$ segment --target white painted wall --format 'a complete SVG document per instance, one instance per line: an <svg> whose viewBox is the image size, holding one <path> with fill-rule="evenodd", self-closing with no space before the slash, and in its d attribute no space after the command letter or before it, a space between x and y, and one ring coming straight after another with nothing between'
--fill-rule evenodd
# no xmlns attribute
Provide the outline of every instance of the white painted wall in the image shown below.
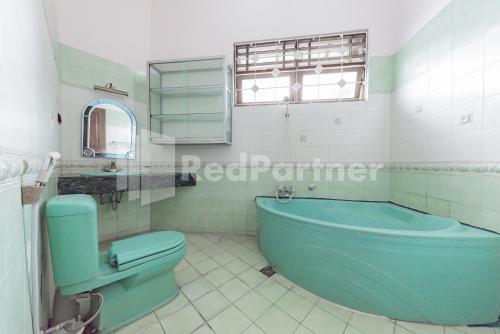
<svg viewBox="0 0 500 334"><path fill-rule="evenodd" d="M81 1L53 0L57 11L60 41L68 45L135 68L143 70L145 59L172 58L226 54L231 56L233 43L238 41L317 34L370 28L370 53L372 55L391 55L451 0L363 0L335 1L315 0L305 3L299 0L281 1L271 1L257 0L250 2L223 0L204 1L200 0L175 1L169 0L115 0L101 1L97 0Z"/></svg>
<svg viewBox="0 0 500 334"><path fill-rule="evenodd" d="M150 0L108 0L104 1L96 0L77 1L59 0L54 0L57 14L60 42L79 49L140 70L145 70L145 61L149 58L151 17Z"/></svg>
<svg viewBox="0 0 500 334"><path fill-rule="evenodd" d="M300 0L276 1L256 0L252 1L216 0L209 1L197 0L175 1L152 0L152 7L151 56L155 59L227 54L231 56L233 43L243 41L285 37L363 29L370 28L370 56L393 54L394 48L392 34L392 16L395 0L360 0L338 1L313 0L305 2Z"/></svg>
<svg viewBox="0 0 500 334"><path fill-rule="evenodd" d="M26 159L45 155L48 151L59 150L59 130L56 121L58 105L59 80L50 38L41 1L25 0L1 0L0 5L0 100L3 104L0 108L0 167L0 265L0 333L31 333L31 318L26 261L24 228L29 220L30 207L23 208L21 202L21 177L9 168L9 161ZM46 319L45 307L40 318L43 323ZM45 199L49 190L44 190Z"/></svg>
<svg viewBox="0 0 500 334"><path fill-rule="evenodd" d="M36 4L29 0L15 1L7 0L1 2L0 13L0 100L2 104L0 111L0 118L3 124L0 133L0 146L18 151L42 154L57 147L58 130L56 121L58 109L57 101L58 89L58 79L54 56L41 3L36 0Z"/></svg>

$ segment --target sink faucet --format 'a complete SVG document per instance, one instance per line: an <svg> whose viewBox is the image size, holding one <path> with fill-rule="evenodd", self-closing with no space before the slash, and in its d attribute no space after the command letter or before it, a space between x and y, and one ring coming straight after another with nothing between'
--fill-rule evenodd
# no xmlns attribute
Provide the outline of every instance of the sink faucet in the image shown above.
<svg viewBox="0 0 500 334"><path fill-rule="evenodd" d="M293 186L289 185L278 185L277 192L278 197L289 197L293 196L294 191Z"/></svg>
<svg viewBox="0 0 500 334"><path fill-rule="evenodd" d="M103 168L104 171L109 172L117 172L121 170L122 169L118 169L116 165L116 161L114 160L112 160L110 164L110 167L107 167Z"/></svg>

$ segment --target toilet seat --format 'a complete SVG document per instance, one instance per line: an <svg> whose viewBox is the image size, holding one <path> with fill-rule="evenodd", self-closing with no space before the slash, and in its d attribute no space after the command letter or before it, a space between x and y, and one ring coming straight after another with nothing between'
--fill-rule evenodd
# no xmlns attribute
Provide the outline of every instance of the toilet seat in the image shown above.
<svg viewBox="0 0 500 334"><path fill-rule="evenodd" d="M161 231L159 232L154 232L141 235L117 241L112 242L108 253L109 263L119 271L126 270L145 263L162 257L169 256L182 250L186 247L184 234L173 231Z"/></svg>

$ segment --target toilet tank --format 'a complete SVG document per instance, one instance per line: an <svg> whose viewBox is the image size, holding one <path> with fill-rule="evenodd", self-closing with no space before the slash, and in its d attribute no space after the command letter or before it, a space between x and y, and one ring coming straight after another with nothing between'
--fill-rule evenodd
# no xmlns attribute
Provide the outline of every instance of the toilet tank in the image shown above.
<svg viewBox="0 0 500 334"><path fill-rule="evenodd" d="M49 200L46 211L52 264L56 287L65 286L76 284L98 277L98 238L97 225L96 202L92 196L86 195L63 195L56 196Z"/></svg>

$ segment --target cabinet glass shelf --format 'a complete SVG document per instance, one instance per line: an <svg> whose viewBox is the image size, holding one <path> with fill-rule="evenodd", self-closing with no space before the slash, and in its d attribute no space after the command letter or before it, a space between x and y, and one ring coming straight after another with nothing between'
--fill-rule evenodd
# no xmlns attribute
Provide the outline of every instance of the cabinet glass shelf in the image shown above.
<svg viewBox="0 0 500 334"><path fill-rule="evenodd" d="M153 93L162 96L180 96L184 95L201 96L211 96L216 95L221 96L227 88L221 85L214 85L210 86L208 85L206 86L190 86L174 87L156 88L152 88L151 91Z"/></svg>
<svg viewBox="0 0 500 334"><path fill-rule="evenodd" d="M232 82L232 70L225 56L217 57L148 62L148 71L149 99L148 106L150 117L151 142L160 144L165 143L187 144L208 143L231 143Z"/></svg>
<svg viewBox="0 0 500 334"><path fill-rule="evenodd" d="M188 118L203 120L219 120L223 118L224 117L224 113L195 113L191 114L163 114L151 115L151 118L157 120L161 121L176 120L184 121Z"/></svg>

